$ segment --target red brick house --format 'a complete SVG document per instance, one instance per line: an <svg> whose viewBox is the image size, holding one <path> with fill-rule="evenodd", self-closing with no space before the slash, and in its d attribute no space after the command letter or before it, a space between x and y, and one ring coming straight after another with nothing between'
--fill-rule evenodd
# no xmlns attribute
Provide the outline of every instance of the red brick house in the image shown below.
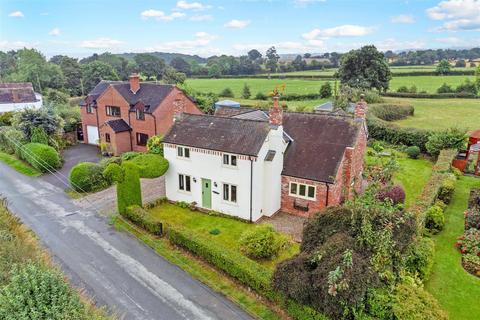
<svg viewBox="0 0 480 320"><path fill-rule="evenodd" d="M128 81L101 81L87 96L80 104L81 110L82 127L84 135L84 143L97 145L101 143L107 143L111 151L115 156L128 151L146 151L146 143L149 137L156 135L163 135L169 130L173 123L174 114L184 112L194 114L202 114L196 103L174 85L170 85L147 83L140 83L138 75L131 75Z"/></svg>

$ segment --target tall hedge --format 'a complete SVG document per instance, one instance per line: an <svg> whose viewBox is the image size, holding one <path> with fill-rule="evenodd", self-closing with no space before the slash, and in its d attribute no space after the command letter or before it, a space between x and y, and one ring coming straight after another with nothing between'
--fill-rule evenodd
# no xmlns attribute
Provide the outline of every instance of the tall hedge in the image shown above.
<svg viewBox="0 0 480 320"><path fill-rule="evenodd" d="M154 154L141 154L129 161L136 165L139 169L140 177L145 178L156 178L162 176L168 170L169 164L168 160L167 160L160 155Z"/></svg>
<svg viewBox="0 0 480 320"><path fill-rule="evenodd" d="M78 164L72 168L69 178L71 187L78 192L88 192L97 191L105 188L110 184L107 178L103 174L103 167L98 164L90 162L84 162Z"/></svg>
<svg viewBox="0 0 480 320"><path fill-rule="evenodd" d="M105 176L115 182L117 187L117 204L119 213L124 214L126 213L127 207L135 205L142 206L142 199L140 178L138 166L130 162L125 162L120 165L113 163L108 165L104 172Z"/></svg>
<svg viewBox="0 0 480 320"><path fill-rule="evenodd" d="M58 153L54 148L44 144L38 143L27 143L22 148L21 155L22 159L26 161L33 167L38 170L42 172L46 172L53 171L61 167L61 159Z"/></svg>

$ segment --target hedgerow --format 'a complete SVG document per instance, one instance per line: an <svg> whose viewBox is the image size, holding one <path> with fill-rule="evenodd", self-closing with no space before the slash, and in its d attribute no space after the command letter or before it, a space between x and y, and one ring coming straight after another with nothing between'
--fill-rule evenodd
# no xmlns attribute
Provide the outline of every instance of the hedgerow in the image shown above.
<svg viewBox="0 0 480 320"><path fill-rule="evenodd" d="M53 148L47 145L39 143L29 143L22 146L21 151L21 158L27 162L33 167L38 170L42 172L54 171L60 167L61 167L61 159L57 151Z"/></svg>
<svg viewBox="0 0 480 320"><path fill-rule="evenodd" d="M134 205L142 206L142 199L139 169L135 164L129 162L125 162L121 164L121 166L115 163L109 164L103 173L105 177L116 183L117 188L117 202L118 212L123 215L126 211L127 207Z"/></svg>
<svg viewBox="0 0 480 320"><path fill-rule="evenodd" d="M161 236L163 232L163 227L162 223L155 220L151 218L146 210L141 207L137 205L133 205L126 208L125 212L121 214L124 217L133 223L151 233L158 236Z"/></svg>
<svg viewBox="0 0 480 320"><path fill-rule="evenodd" d="M154 154L141 154L128 161L138 166L139 170L140 177L145 178L156 178L162 176L168 170L169 164L168 160L167 160L160 155Z"/></svg>
<svg viewBox="0 0 480 320"><path fill-rule="evenodd" d="M104 167L98 164L90 162L84 162L78 164L73 167L71 171L69 176L70 184L73 189L78 192L92 192L104 189L111 184L110 182L103 174Z"/></svg>
<svg viewBox="0 0 480 320"><path fill-rule="evenodd" d="M404 119L410 116L414 116L414 107L410 105L400 104L391 104L383 103L381 104L375 104L371 105L369 109L372 114L378 118L387 121L394 121Z"/></svg>

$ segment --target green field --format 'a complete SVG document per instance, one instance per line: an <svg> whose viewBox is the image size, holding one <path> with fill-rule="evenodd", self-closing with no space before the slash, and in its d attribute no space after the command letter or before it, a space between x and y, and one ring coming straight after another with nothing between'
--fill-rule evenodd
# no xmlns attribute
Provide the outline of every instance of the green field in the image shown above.
<svg viewBox="0 0 480 320"><path fill-rule="evenodd" d="M279 85L286 84L285 94L301 94L318 93L321 85L327 81L323 80L289 79L269 79L247 78L229 78L227 79L188 79L187 84L193 88L201 92L211 92L219 94L223 89L228 88L232 89L236 98L240 98L244 84L247 83L250 87L252 98L259 92L266 94ZM409 76L407 77L395 77L391 80L390 85L391 91L395 91L401 86L411 87L412 85L416 86L418 91L426 91L430 93L435 93L438 87L445 83L455 87L462 83L468 78L474 81L474 76Z"/></svg>
<svg viewBox="0 0 480 320"><path fill-rule="evenodd" d="M464 211L467 207L467 202L471 188L480 188L480 179L469 177L461 177L457 182L455 192L451 203L446 209L445 214L446 222L444 231L433 237L435 244L435 260L432 273L429 280L426 284L426 289L439 301L442 306L449 314L449 319L454 320L470 320L478 319L480 314L480 305L479 301L480 293L480 280L472 275L468 274L461 265L461 255L454 246L457 238L464 233Z"/></svg>
<svg viewBox="0 0 480 320"><path fill-rule="evenodd" d="M395 98L385 98L386 102L401 103L409 103L415 107L415 112L414 116L394 123L406 127L412 127L426 129L443 129L456 126L460 128L464 128L470 131L480 128L480 99L425 99Z"/></svg>

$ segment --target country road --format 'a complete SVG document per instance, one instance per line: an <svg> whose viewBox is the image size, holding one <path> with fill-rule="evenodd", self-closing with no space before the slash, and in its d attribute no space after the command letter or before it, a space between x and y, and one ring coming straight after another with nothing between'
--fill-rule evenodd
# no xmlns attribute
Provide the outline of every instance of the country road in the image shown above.
<svg viewBox="0 0 480 320"><path fill-rule="evenodd" d="M74 286L84 289L100 306L104 305L122 319L251 319L251 317L229 300L192 278L182 270L159 256L155 252L127 234L116 232L108 223L107 218L96 215L94 211L76 206L61 189L41 179L23 176L0 162L0 193L2 197L7 198L10 210L34 231L71 281Z"/></svg>

